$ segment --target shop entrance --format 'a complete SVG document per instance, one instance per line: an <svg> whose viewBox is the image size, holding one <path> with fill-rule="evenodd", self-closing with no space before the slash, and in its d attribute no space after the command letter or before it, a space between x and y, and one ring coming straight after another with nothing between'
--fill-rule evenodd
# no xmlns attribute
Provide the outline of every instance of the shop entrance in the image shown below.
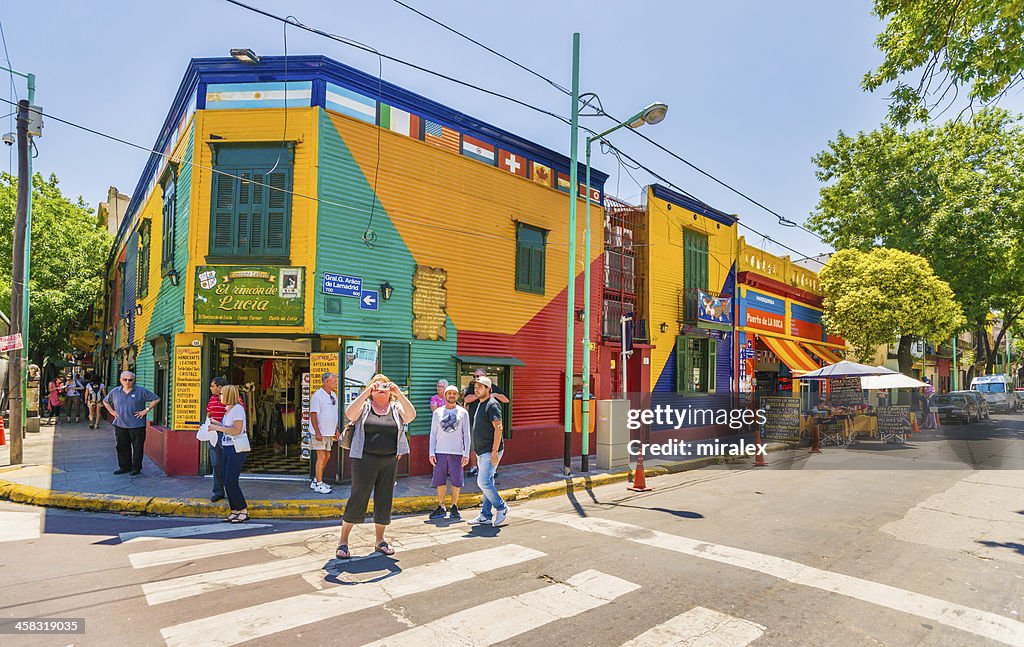
<svg viewBox="0 0 1024 647"><path fill-rule="evenodd" d="M301 457L302 378L310 369L311 339L292 340L276 338L221 338L215 340L216 374L225 376L231 384L237 385L244 400L252 445L252 449L243 470L250 473L282 474L306 477L309 473L309 462Z"/></svg>

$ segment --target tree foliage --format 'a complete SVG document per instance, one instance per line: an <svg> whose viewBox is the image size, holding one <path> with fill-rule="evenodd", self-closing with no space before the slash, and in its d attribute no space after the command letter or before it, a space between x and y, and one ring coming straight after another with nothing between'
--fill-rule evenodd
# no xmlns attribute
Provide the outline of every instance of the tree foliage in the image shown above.
<svg viewBox="0 0 1024 647"><path fill-rule="evenodd" d="M38 174L33 177L31 262L29 286L30 296L29 344L32 357L39 358L69 349L69 333L81 326L88 309L102 297L104 269L111 243L110 237L91 210L82 200L72 201L61 193L57 178L51 175L47 180ZM13 233L16 205L17 179L5 173L0 175L0 308L7 314L10 309Z"/></svg>
<svg viewBox="0 0 1024 647"><path fill-rule="evenodd" d="M897 82L890 98L890 120L904 126L913 121L926 121L937 108L948 109L964 90L968 100L966 111L992 104L1024 79L1024 0L875 0L873 13L888 24L874 41L885 57L881 65L864 76L861 86L871 92L888 83Z"/></svg>
<svg viewBox="0 0 1024 647"><path fill-rule="evenodd" d="M829 330L846 338L853 346L860 361L869 361L879 345L900 342L901 347L906 346L906 356L909 361L909 344L916 339L923 338L937 345L947 340L953 332L964 324L964 317L949 285L934 274L926 259L900 250L877 248L867 252L847 248L837 252L822 269L819 276L825 307L823 321ZM911 366L904 366L901 357L900 371L907 371Z"/></svg>
<svg viewBox="0 0 1024 647"><path fill-rule="evenodd" d="M808 225L838 249L849 247L866 251L878 245L902 250L926 257L936 274L950 284L969 321L983 327L989 313L996 311L1013 323L1024 307L1024 205L1024 134L1019 119L1000 109L986 109L968 121L926 127L909 133L886 125L870 133L860 133L852 137L842 132L815 159L818 179L826 184L820 190L820 199ZM981 357L991 357L990 348L979 348Z"/></svg>

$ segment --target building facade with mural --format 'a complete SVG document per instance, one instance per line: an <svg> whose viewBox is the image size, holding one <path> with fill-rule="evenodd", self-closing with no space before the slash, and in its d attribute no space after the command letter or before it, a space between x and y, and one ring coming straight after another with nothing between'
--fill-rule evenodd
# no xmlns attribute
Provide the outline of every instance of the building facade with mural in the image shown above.
<svg viewBox="0 0 1024 647"><path fill-rule="evenodd" d="M561 457L567 285L569 158L503 130L325 57L262 58L255 66L230 59L194 59L188 68L126 214L111 254L105 363L110 382L119 370L130 369L162 398L147 440L147 453L172 474L204 473L204 456L192 433L204 415L210 378L222 374L243 389L255 443L246 469L300 474L309 470L300 445L309 392L319 387L319 374L333 367L342 374L342 404L351 400L374 373L383 372L407 391L419 414L411 426L412 455L402 463L402 474L428 473L429 403L440 378L465 388L474 369L481 367L509 394L507 463ZM591 227L602 227L604 174L593 170ZM590 262L595 278L603 274L604 241L596 235ZM602 282L595 279L591 295L597 313L602 306ZM582 304L582 265L580 261L575 301ZM590 338L599 339L600 316L595 316ZM344 466L334 465L332 475L345 477Z"/></svg>

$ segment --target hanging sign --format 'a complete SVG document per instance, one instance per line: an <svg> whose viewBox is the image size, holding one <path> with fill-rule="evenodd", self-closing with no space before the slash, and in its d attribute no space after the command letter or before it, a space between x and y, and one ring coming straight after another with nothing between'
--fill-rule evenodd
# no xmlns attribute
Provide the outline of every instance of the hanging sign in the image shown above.
<svg viewBox="0 0 1024 647"><path fill-rule="evenodd" d="M194 325L230 325L301 326L304 322L304 304L303 267L198 266L194 303Z"/></svg>
<svg viewBox="0 0 1024 647"><path fill-rule="evenodd" d="M173 429L195 431L201 422L202 362L202 348L187 345L175 345L174 377Z"/></svg>

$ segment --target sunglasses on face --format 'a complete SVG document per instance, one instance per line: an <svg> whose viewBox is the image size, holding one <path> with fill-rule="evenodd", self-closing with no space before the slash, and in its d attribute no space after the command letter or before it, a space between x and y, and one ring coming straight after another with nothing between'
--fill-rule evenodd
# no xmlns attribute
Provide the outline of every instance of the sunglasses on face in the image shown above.
<svg viewBox="0 0 1024 647"><path fill-rule="evenodd" d="M128 382L130 383L135 381L134 379L124 378L122 378L121 381L124 382Z"/></svg>

